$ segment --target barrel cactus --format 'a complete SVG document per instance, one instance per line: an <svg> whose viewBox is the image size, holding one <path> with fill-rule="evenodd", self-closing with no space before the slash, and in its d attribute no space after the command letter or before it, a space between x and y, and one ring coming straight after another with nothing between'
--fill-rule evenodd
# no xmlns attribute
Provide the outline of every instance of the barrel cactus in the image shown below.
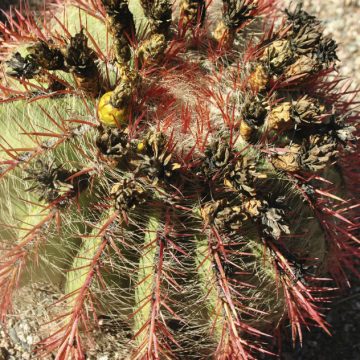
<svg viewBox="0 0 360 360"><path fill-rule="evenodd" d="M321 23L297 4L285 10L273 0L183 0L174 4L169 0L59 0L46 8L41 16L32 14L26 5L8 15L8 21L0 26L2 34L0 100L0 192L1 252L0 275L0 311L3 322L10 311L17 288L32 281L46 281L59 287L64 295L56 304L57 314L51 322L52 332L33 348L37 358L51 352L59 359L85 359L89 339L100 318L109 318L119 334L117 348L122 349L123 359L254 359L271 353L284 325L290 325L293 341L302 340L302 327L317 326L330 333L324 314L325 307L338 288L349 285L348 272L357 272L358 257L356 184L358 177L356 94L336 72L336 42L323 34Z"/></svg>

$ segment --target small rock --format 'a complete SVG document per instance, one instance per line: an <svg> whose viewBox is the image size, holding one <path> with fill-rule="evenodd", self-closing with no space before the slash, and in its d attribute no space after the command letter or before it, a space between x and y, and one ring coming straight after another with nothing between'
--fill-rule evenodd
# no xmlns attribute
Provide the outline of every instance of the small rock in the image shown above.
<svg viewBox="0 0 360 360"><path fill-rule="evenodd" d="M108 358L109 360L108 355L101 355L97 357L97 360L108 360Z"/></svg>
<svg viewBox="0 0 360 360"><path fill-rule="evenodd" d="M26 360L30 360L31 356L28 352L24 352L22 355L22 359Z"/></svg>
<svg viewBox="0 0 360 360"><path fill-rule="evenodd" d="M28 335L26 338L26 340L27 344L32 345L34 343L34 339L32 335Z"/></svg>
<svg viewBox="0 0 360 360"><path fill-rule="evenodd" d="M16 332L15 327L14 329L13 327L9 329L9 335L11 339L15 344L20 343L20 340Z"/></svg>

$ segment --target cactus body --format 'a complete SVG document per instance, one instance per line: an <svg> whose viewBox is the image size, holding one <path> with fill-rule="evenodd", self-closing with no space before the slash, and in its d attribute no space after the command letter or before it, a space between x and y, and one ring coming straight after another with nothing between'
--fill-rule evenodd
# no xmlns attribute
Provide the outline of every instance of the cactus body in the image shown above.
<svg viewBox="0 0 360 360"><path fill-rule="evenodd" d="M128 359L256 359L258 355L272 353L272 339L284 324L290 324L294 341L301 338L302 325L315 325L329 332L320 307L336 288L348 284L347 271L356 271L359 241L356 237L356 196L349 195L356 174L357 126L359 117L347 92L336 87L342 80L333 75L337 44L323 35L320 22L299 7L286 10L283 21L275 27L271 22L278 14L273 0L228 0L215 3L185 0L172 7L169 1L69 0L45 13L41 27L31 14L9 19L10 25L2 25L3 41L0 111L1 147L0 188L1 255L0 272L0 309L3 320L11 309L12 295L21 283L45 278L62 289L65 297L57 304L65 314L53 320L54 332L34 349L40 355L53 351L58 359L85 359L88 329L97 326L100 314L120 325L119 344Z"/></svg>

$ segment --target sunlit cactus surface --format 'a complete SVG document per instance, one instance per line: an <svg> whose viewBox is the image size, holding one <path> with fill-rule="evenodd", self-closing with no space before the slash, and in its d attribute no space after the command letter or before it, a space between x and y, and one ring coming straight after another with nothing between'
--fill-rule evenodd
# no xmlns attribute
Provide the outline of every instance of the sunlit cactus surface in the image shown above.
<svg viewBox="0 0 360 360"><path fill-rule="evenodd" d="M358 227L359 164L356 93L337 71L336 42L324 34L321 23L295 3L287 9L273 0L182 0L174 4L169 0L59 0L33 15L26 4L9 12L6 23L0 24L1 40L0 109L0 311L3 322L12 311L18 288L33 282L48 282L60 290L64 296L54 304L57 315L51 321L51 331L33 349L35 359L51 353L58 359L86 359L89 345L98 340L91 335L103 318L111 323L124 359L257 359L275 354L282 327L289 326L294 343L302 340L302 330L316 326L330 333L324 314L337 289L349 285L348 274L357 272L359 253Z"/></svg>

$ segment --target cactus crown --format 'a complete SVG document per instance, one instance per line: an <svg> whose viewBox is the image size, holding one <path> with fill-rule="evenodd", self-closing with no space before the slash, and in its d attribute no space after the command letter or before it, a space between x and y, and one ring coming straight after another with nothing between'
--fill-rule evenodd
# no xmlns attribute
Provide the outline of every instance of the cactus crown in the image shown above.
<svg viewBox="0 0 360 360"><path fill-rule="evenodd" d="M301 324L314 325L329 331L318 304L332 296L334 288L348 283L346 270L354 270L358 256L355 219L356 199L346 195L356 181L356 124L359 117L352 104L352 92L346 88L338 89L342 79L332 74L337 60L335 41L323 35L321 23L298 6L285 10L282 23L274 20L279 13L273 0L226 0L219 2L184 0L176 6L167 0L92 0L73 0L53 6L45 13L41 25L26 7L2 25L3 39L0 120L1 131L0 234L3 251L0 266L0 310L3 321L11 307L13 294L18 284L45 279L61 288L65 297L57 304L65 314L54 319L54 332L39 343L35 349L38 353L57 352L57 359L84 359L89 329L98 325L100 314L119 324L119 346L124 352L124 358L142 359L177 358L255 359L259 353L271 353L271 336L289 321L294 339L301 338Z"/></svg>

